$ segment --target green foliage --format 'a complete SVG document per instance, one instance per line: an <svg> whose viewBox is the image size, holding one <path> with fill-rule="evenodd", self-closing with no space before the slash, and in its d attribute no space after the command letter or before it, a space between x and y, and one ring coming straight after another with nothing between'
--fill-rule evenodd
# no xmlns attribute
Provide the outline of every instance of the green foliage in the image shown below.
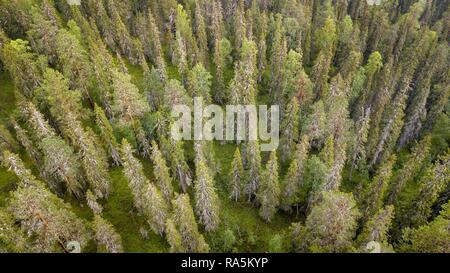
<svg viewBox="0 0 450 273"><path fill-rule="evenodd" d="M258 190L261 180L262 176L261 157L259 147L260 147L258 141L251 141L247 143L246 150L246 155L245 153L246 161L245 159L246 164L247 176L246 174L247 179L244 187L244 191L247 196L249 202L255 196Z"/></svg>
<svg viewBox="0 0 450 273"><path fill-rule="evenodd" d="M31 249L37 252L48 252L61 251L61 247L65 250L66 243L76 240L80 243L81 248L86 247L89 237L87 229L84 222L75 215L71 210L71 206L65 203L61 199L54 195L44 187L42 182L37 180L25 166L22 161L18 156L5 150L2 157L2 161L10 170L18 176L21 182L17 190L11 193L11 198L7 210L24 231L26 233L34 235L31 244ZM18 247L24 247L24 239L16 229L12 234L8 234L6 238L6 244L14 236L18 236L19 242ZM2 214L2 225L10 223L7 228L15 228L11 225L11 220L8 215Z"/></svg>
<svg viewBox="0 0 450 273"><path fill-rule="evenodd" d="M313 207L307 218L304 226L300 223L293 224L291 228L291 235L296 251L305 252L353 252L352 239L356 230L357 224L356 220L359 215L355 202L351 194L335 192L324 192L320 203Z"/></svg>
<svg viewBox="0 0 450 273"><path fill-rule="evenodd" d="M322 188L326 181L328 170L327 166L320 158L315 155L312 155L307 159L305 169L305 176L304 180L307 191L308 197L308 203L311 204L315 202Z"/></svg>
<svg viewBox="0 0 450 273"><path fill-rule="evenodd" d="M216 230L219 224L220 220L219 214L220 208L219 199L214 186L214 181L211 175L211 170L209 170L203 157L196 162L196 178L194 182L195 199L195 203L196 213L199 218L200 222L205 226L205 231L210 232Z"/></svg>
<svg viewBox="0 0 450 273"><path fill-rule="evenodd" d="M450 171L449 164L450 166L450 149L445 154L440 157L438 161L427 169L424 175L421 179L421 183L418 196L416 198L415 202L410 205L414 207L414 209L410 208L407 216L406 222L411 224L412 226L416 226L424 224L430 215L432 210L432 206L436 201L439 196L448 184Z"/></svg>
<svg viewBox="0 0 450 273"><path fill-rule="evenodd" d="M236 148L233 159L231 168L230 177L230 198L237 202L241 199L242 196L243 184L246 178L245 177L242 160L241 154L239 148Z"/></svg>
<svg viewBox="0 0 450 273"><path fill-rule="evenodd" d="M148 223L154 232L160 235L164 233L166 221L168 214L168 205L163 198L161 192L152 184L148 180L144 174L142 164L134 157L131 146L124 138L122 141L122 162L124 175L127 179L134 198L134 203L139 212L143 214L146 218Z"/></svg>
<svg viewBox="0 0 450 273"><path fill-rule="evenodd" d="M409 252L432 253L448 253L450 244L448 227L450 219L450 204L448 203L443 207L439 216L435 218L432 222L414 229L406 228L403 238L404 243L401 248L404 251Z"/></svg>
<svg viewBox="0 0 450 273"><path fill-rule="evenodd" d="M188 85L189 95L192 97L202 97L206 105L211 102L211 96L210 92L211 84L211 79L212 77L208 71L204 67L202 64L198 64L189 72L188 79Z"/></svg>
<svg viewBox="0 0 450 273"><path fill-rule="evenodd" d="M151 156L154 166L154 174L158 185L167 203L170 203L173 197L173 192L174 192L172 183L172 179L169 174L169 171L166 165L166 163L155 141L152 141L152 156Z"/></svg>
<svg viewBox="0 0 450 273"><path fill-rule="evenodd" d="M283 237L278 234L277 234L273 236L273 238L269 241L269 245L268 248L270 253L281 253L283 250Z"/></svg>
<svg viewBox="0 0 450 273"><path fill-rule="evenodd" d="M77 157L74 153L73 148L66 144L62 139L54 137L47 138L44 138L40 144L40 149L42 150L44 157L44 168L46 172L52 174L54 178L58 180L60 183L64 183L67 190L78 198L81 196L84 185L82 179L80 171L80 164Z"/></svg>
<svg viewBox="0 0 450 273"><path fill-rule="evenodd" d="M361 247L366 247L367 244L373 241L377 242L381 244L386 247L388 246L388 234L394 214L394 206L388 206L381 209L368 221L363 230L358 237L357 241L361 244Z"/></svg>
<svg viewBox="0 0 450 273"><path fill-rule="evenodd" d="M202 1L84 1L81 7L71 6L62 0L0 1L0 146L3 164L0 170L0 252L67 252L69 240L81 241L83 252L289 252L448 252L448 193L449 101L448 14L445 4L423 1L391 1L374 6L348 1ZM192 105L192 96L201 96L207 104L278 104L281 110L280 147L276 152L261 152L258 141L175 141L170 136L173 119L169 112L175 104ZM288 241L285 235L293 222Z"/></svg>
<svg viewBox="0 0 450 273"><path fill-rule="evenodd" d="M190 204L189 196L186 194L181 194L176 196L172 203L173 209L173 217L176 228L180 235L183 248L188 252L198 252L203 253L209 251L209 246L205 241L203 236L199 233L197 224L195 220L194 215L192 208Z"/></svg>
<svg viewBox="0 0 450 273"><path fill-rule="evenodd" d="M363 202L362 206L363 220L365 221L371 216L375 214L381 207L392 176L392 169L396 159L394 155L378 169L377 172L372 181L368 186L365 193Z"/></svg>
<svg viewBox="0 0 450 273"><path fill-rule="evenodd" d="M100 134L103 142L107 148L108 153L115 165L119 165L120 161L119 146L115 137L113 129L102 108L97 105L96 104L94 109L96 117L96 123L100 130Z"/></svg>
<svg viewBox="0 0 450 273"><path fill-rule="evenodd" d="M227 229L224 233L223 238L224 242L223 246L223 250L226 252L228 252L232 251L234 246L236 242L236 237L231 229Z"/></svg>
<svg viewBox="0 0 450 273"><path fill-rule="evenodd" d="M2 61L9 72L16 86L22 94L28 97L31 97L35 89L40 83L42 75L40 61L36 54L32 53L28 42L20 39L11 41L3 46L1 54L2 58Z"/></svg>
<svg viewBox="0 0 450 273"><path fill-rule="evenodd" d="M277 210L280 202L280 190L278 174L278 165L277 161L276 152L272 151L270 155L270 158L264 171L260 187L257 195L259 203L261 204L260 213L261 217L268 222L270 222Z"/></svg>
<svg viewBox="0 0 450 273"><path fill-rule="evenodd" d="M301 194L305 189L305 168L306 168L309 151L310 146L308 137L304 136L301 141L301 142L297 144L295 152L295 156L290 164L282 186L281 201L280 199L282 210L290 211L292 206L295 205L297 206L297 214L298 212L298 207L301 200Z"/></svg>
<svg viewBox="0 0 450 273"><path fill-rule="evenodd" d="M109 253L119 253L123 252L123 250L120 235L116 232L111 224L98 215L95 215L93 224L93 228L95 232L94 236L97 243L101 248L96 250L99 252L103 252L102 250Z"/></svg>
<svg viewBox="0 0 450 273"><path fill-rule="evenodd" d="M299 104L297 98L294 96L286 107L285 112L284 110L283 120L281 124L281 133L282 137L280 143L281 161L285 162L291 159L292 155L292 151L291 147L293 147L295 142L299 139Z"/></svg>
<svg viewBox="0 0 450 273"><path fill-rule="evenodd" d="M131 82L131 78L129 74L126 74L119 71L113 71L112 77L114 90L113 95L113 101L112 110L114 111L116 118L118 118L120 123L125 124L129 123L133 123L133 120L143 117L146 112L150 110L148 104L144 98L140 93L137 87Z"/></svg>
<svg viewBox="0 0 450 273"><path fill-rule="evenodd" d="M256 102L257 91L256 84L256 57L257 49L255 43L252 41L248 41L246 38L243 42L242 47L240 51L240 60L236 66L234 76L230 84L228 102L235 105L240 104L251 104Z"/></svg>

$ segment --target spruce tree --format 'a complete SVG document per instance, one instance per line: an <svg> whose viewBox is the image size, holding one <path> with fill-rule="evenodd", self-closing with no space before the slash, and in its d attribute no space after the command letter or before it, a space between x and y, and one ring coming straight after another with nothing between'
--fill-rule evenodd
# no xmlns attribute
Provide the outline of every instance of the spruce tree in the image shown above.
<svg viewBox="0 0 450 273"><path fill-rule="evenodd" d="M159 76L163 79L167 78L166 66L162 50L161 39L161 34L159 30L154 17L153 12L150 7L145 14L138 14L136 18L135 26L136 30L135 31L140 40L142 44L145 56L153 62L157 67Z"/></svg>
<svg viewBox="0 0 450 273"><path fill-rule="evenodd" d="M207 231L212 250L239 251L260 248L256 236L249 230L243 238L227 220L235 213L220 205L220 198L230 198L232 203L248 200L248 206L256 206L263 221L274 221L277 210L306 214L306 221L291 226L292 251L308 252L448 252L448 236L448 143L450 80L448 34L450 30L450 12L445 1L369 1L231 0L201 0L107 1L85 0L79 5L62 0L0 1L0 88L3 92L0 115L0 157L8 182L0 198L0 252L74 252L74 241L79 241L82 251L123 252L125 248L138 248L125 237L123 242L111 223L117 224L116 214L106 199L123 178L131 191L130 197L140 224L138 231L143 239L149 239L148 229L166 239L171 252L206 252L211 250L199 230ZM176 118L169 115L176 104L192 106L192 97L203 97L205 104L234 105L277 104L281 108L279 154L260 151L258 140L216 147L213 141L177 141L169 134ZM284 251L282 231L267 242L269 251ZM82 205L75 212L92 216L88 223L78 217L62 199ZM218 164L228 160L225 177ZM215 232L223 242L213 242ZM237 239L244 239L247 246L237 243ZM229 153L232 145L235 150L232 159ZM23 155L24 161L10 151Z"/></svg>
<svg viewBox="0 0 450 273"><path fill-rule="evenodd" d="M285 162L292 158L292 147L299 137L299 106L298 102L297 97L293 97L287 106L284 112L284 117L281 126L281 138L280 142L281 148L280 146L281 156L281 162Z"/></svg>
<svg viewBox="0 0 450 273"><path fill-rule="evenodd" d="M125 124L135 121L137 119L142 118L144 114L150 110L150 108L147 102L138 89L131 81L131 78L129 74L126 74L119 71L112 71L113 95L113 102L112 109L120 123Z"/></svg>
<svg viewBox="0 0 450 273"><path fill-rule="evenodd" d="M49 62L54 64L56 60L56 42L55 44L56 37L59 32L60 25L54 20L48 17L44 10L39 7L34 6L30 8L31 21L27 32L27 36L31 46L37 54L42 54L48 56Z"/></svg>
<svg viewBox="0 0 450 273"><path fill-rule="evenodd" d="M27 252L25 251L31 252L31 248L30 244L27 240L27 236L23 230L18 226L17 227L16 222L12 215L5 210L1 209L0 212L0 242L2 246L2 251L13 252L19 253L20 252Z"/></svg>
<svg viewBox="0 0 450 273"><path fill-rule="evenodd" d="M366 111L366 110L370 104L368 103L373 99L373 95L372 91L373 87L373 83L377 74L383 66L383 61L382 57L380 53L376 51L370 55L366 65L365 65L363 70L364 76L364 81L359 87L355 88L361 90L353 90L352 96L359 96L355 108L355 112L354 116L358 119L364 114L364 112L360 112L361 110Z"/></svg>
<svg viewBox="0 0 450 273"><path fill-rule="evenodd" d="M293 50L290 50L287 55L282 67L281 76L282 77L281 90L282 94L279 94L282 96L279 101L284 105L289 103L293 97L297 97L299 89L299 83L300 77L302 77L304 73L302 65L302 55ZM302 99L301 97L297 99Z"/></svg>
<svg viewBox="0 0 450 273"><path fill-rule="evenodd" d="M80 41L72 34L68 31L63 29L59 31L56 37L56 53L58 57L58 66L61 70L63 74L69 81L71 89L76 89L82 92L84 98L92 104L93 102L91 93L92 83L91 75L93 74L87 53L80 43Z"/></svg>
<svg viewBox="0 0 450 273"><path fill-rule="evenodd" d="M329 136L326 141L322 149L319 154L320 159L323 161L328 169L331 169L334 164L335 157L334 152L334 138L333 136Z"/></svg>
<svg viewBox="0 0 450 273"><path fill-rule="evenodd" d="M245 176L243 166L241 154L239 148L237 147L234 154L233 159L231 166L230 177L230 198L236 202L240 200L242 196L243 184L245 180Z"/></svg>
<svg viewBox="0 0 450 273"><path fill-rule="evenodd" d="M307 210L310 211L312 207L320 201L322 193L325 189L325 185L326 185L329 172L330 171L326 163L322 161L319 157L315 155L311 155L308 159L306 163L305 170L305 186L307 190Z"/></svg>
<svg viewBox="0 0 450 273"><path fill-rule="evenodd" d="M49 106L53 121L56 121L59 128L64 134L64 135L68 137L68 127L73 120L80 120L85 116L81 101L81 93L69 89L69 84L67 79L59 72L50 68L47 68L44 75L44 79L42 85L37 91L39 95L45 98L45 102L40 103L45 103Z"/></svg>
<svg viewBox="0 0 450 273"><path fill-rule="evenodd" d="M160 74L155 67L151 67L150 71L145 71L143 80L144 84L144 92L150 105L152 110L161 109L164 97L163 95L164 87L164 82L161 78Z"/></svg>
<svg viewBox="0 0 450 273"><path fill-rule="evenodd" d="M82 179L81 168L79 161L79 159L74 152L73 148L58 137L49 137L42 140L39 147L44 155L44 170L60 183L64 184L67 190L79 199L81 197L85 185Z"/></svg>
<svg viewBox="0 0 450 273"><path fill-rule="evenodd" d="M28 42L20 39L10 41L1 47L1 57L6 69L10 74L16 86L24 96L31 98L34 92L41 82L42 74L41 67L42 59L39 59L37 55L31 52L31 49Z"/></svg>
<svg viewBox="0 0 450 273"><path fill-rule="evenodd" d="M245 8L244 1L242 0L238 0L236 9L233 20L233 31L234 43L234 47L237 52L241 52L241 47L243 46L246 35L246 27L245 12Z"/></svg>
<svg viewBox="0 0 450 273"><path fill-rule="evenodd" d="M198 227L194 217L194 213L190 204L189 196L186 194L180 194L172 201L173 211L173 221L175 225L176 229L181 237L181 240L183 248L181 248L187 252L195 252L204 253L209 251L209 246L205 241L203 235L198 231ZM173 245L179 248L178 242Z"/></svg>
<svg viewBox="0 0 450 273"><path fill-rule="evenodd" d="M411 102L406 109L405 124L398 142L398 146L402 147L411 142L412 139L418 137L426 115L426 106L432 87L431 89L432 80L437 70L441 70L443 65L444 65L448 55L448 46L439 46L427 59L424 66L421 71L417 72L419 75L416 81L416 89Z"/></svg>
<svg viewBox="0 0 450 273"><path fill-rule="evenodd" d="M196 2L195 11L195 34L197 42L198 51L199 59L198 57L199 62L203 64L207 68L209 63L208 56L209 51L208 48L208 41L206 31L206 24L204 16L204 10L203 3L199 0L197 4Z"/></svg>
<svg viewBox="0 0 450 273"><path fill-rule="evenodd" d="M91 192L93 191L88 190L86 193L86 202L88 206L92 211L95 215L99 215L102 213L103 209L103 208L97 201L97 197Z"/></svg>
<svg viewBox="0 0 450 273"><path fill-rule="evenodd" d="M336 26L334 20L329 16L325 21L321 29L316 33L317 49L315 49L319 52L314 64L313 69L313 76L312 80L314 83L314 93L317 98L324 98L328 90L328 84L329 72L332 60L334 55L334 51L336 40Z"/></svg>
<svg viewBox="0 0 450 273"><path fill-rule="evenodd" d="M90 187L98 198L107 198L111 190L110 179L108 171L108 163L106 157L105 151L102 149L100 144L93 132L90 128L83 129L80 122L74 120L68 122L67 134L68 134L78 151L85 174Z"/></svg>
<svg viewBox="0 0 450 273"><path fill-rule="evenodd" d="M176 227L176 226L172 218L168 218L166 222L166 238L170 246L170 252L173 253L182 253L186 252L186 251L182 243L182 238Z"/></svg>
<svg viewBox="0 0 450 273"><path fill-rule="evenodd" d="M25 232L34 234L33 243L33 250L40 252L51 252L65 250L66 244L70 241L75 241L79 242L82 248L87 245L89 238L88 232L84 222L73 213L71 206L65 203L46 189L41 181L36 179L29 169L25 168L23 163L17 155L5 151L2 160L9 170L16 174L20 181L18 189L11 193L11 198L9 203L7 209Z"/></svg>
<svg viewBox="0 0 450 273"><path fill-rule="evenodd" d="M363 229L363 231L359 235L357 239L358 243L364 248L368 243L373 241L377 242L381 244L383 248L388 248L390 247L388 242L389 236L388 234L394 214L394 206L386 206L388 207L380 208L378 212L372 216Z"/></svg>
<svg viewBox="0 0 450 273"><path fill-rule="evenodd" d="M143 202L141 194L141 191L147 181L142 169L142 166L138 160L133 155L132 147L131 146L126 139L122 139L122 147L121 151L123 163L123 173L127 180L132 193L134 198L134 204L137 209L142 213L143 207Z"/></svg>
<svg viewBox="0 0 450 273"><path fill-rule="evenodd" d="M182 82L184 83L186 82L189 69L189 66L187 57L188 53L187 52L186 45L181 35L177 30L176 35L175 46L172 63L178 68L178 72L181 77Z"/></svg>
<svg viewBox="0 0 450 273"><path fill-rule="evenodd" d="M260 20L259 24L261 28L257 43L258 55L257 59L258 77L258 82L259 84L262 80L265 70L267 66L267 41L266 43L267 37L267 24L268 19L266 13L262 13L259 22Z"/></svg>
<svg viewBox="0 0 450 273"><path fill-rule="evenodd" d="M204 225L205 231L210 232L215 231L218 227L220 221L219 214L220 208L219 199L214 186L214 181L210 171L207 166L205 162L204 158L200 158L196 163L196 178L194 182L195 200L195 210L198 217L199 217L200 223Z"/></svg>
<svg viewBox="0 0 450 273"><path fill-rule="evenodd" d="M258 200L261 205L259 214L265 221L270 222L275 214L278 208L280 201L280 190L278 174L278 165L276 153L275 151L271 151L270 158L267 164L266 169L262 178L261 184L258 191Z"/></svg>
<svg viewBox="0 0 450 273"><path fill-rule="evenodd" d="M383 201L391 179L393 166L396 160L396 156L394 155L387 161L382 164L377 171L371 183L367 187L364 199L362 203L362 211L363 221L366 221L373 215L382 207Z"/></svg>
<svg viewBox="0 0 450 273"><path fill-rule="evenodd" d="M439 216L429 223L414 229L407 228L404 233L402 243L401 250L406 252L423 253L447 253L450 248L450 238L448 235L448 229L450 213L450 206L448 202L443 206Z"/></svg>
<svg viewBox="0 0 450 273"><path fill-rule="evenodd" d="M114 114L112 109L113 99L112 71L116 68L112 55L108 51L105 45L100 41L90 40L88 41L89 51L89 55L93 70L96 84L98 88L98 96L105 113L109 119L113 118Z"/></svg>
<svg viewBox="0 0 450 273"><path fill-rule="evenodd" d="M273 101L277 101L281 94L277 94L281 91L282 73L283 65L287 54L286 41L284 38L284 31L282 23L282 15L277 13L274 25L274 32L272 35L271 55L270 60L271 71L271 75L270 79L271 85L270 93Z"/></svg>
<svg viewBox="0 0 450 273"><path fill-rule="evenodd" d="M163 80L167 79L166 62L165 64L164 54L160 39L160 32L158 28L158 26L151 10L149 9L147 13L148 18L147 19L148 23L148 27L150 30L152 40L153 48L152 56L156 65L161 78L161 80Z"/></svg>
<svg viewBox="0 0 450 273"><path fill-rule="evenodd" d="M151 154L151 148L147 134L139 120L137 120L133 122L134 135L137 141L139 154L144 157L146 158L150 158Z"/></svg>
<svg viewBox="0 0 450 273"><path fill-rule="evenodd" d="M256 84L256 59L257 49L255 43L252 41L248 41L246 38L243 42L242 47L240 51L240 60L237 64L235 68L235 72L234 77L230 83L228 103L236 105L241 104L252 104L256 102L257 91Z"/></svg>
<svg viewBox="0 0 450 273"><path fill-rule="evenodd" d="M27 232L36 234L36 247L38 252L53 252L61 249L65 250L66 244L71 241L75 241L79 242L82 248L87 245L88 239L88 234L84 222L80 219L71 211L71 207L60 199L53 195L41 185L36 187L26 187L20 188L12 193L9 209L16 219Z"/></svg>
<svg viewBox="0 0 450 273"><path fill-rule="evenodd" d="M211 81L212 77L209 72L205 69L203 65L199 63L189 72L188 79L188 92L191 97L202 97L205 104L211 104Z"/></svg>
<svg viewBox="0 0 450 273"><path fill-rule="evenodd" d="M446 102L450 96L450 83L449 82L441 84L436 84L433 88L433 103L428 113L427 112L427 117L422 130L420 132L425 133L432 131L433 126L435 126L436 122L441 114L441 113L445 108Z"/></svg>
<svg viewBox="0 0 450 273"><path fill-rule="evenodd" d="M351 180L354 169L361 171L366 163L366 146L368 139L368 132L370 124L370 110L366 111L364 115L360 117L360 119L356 122L355 127L355 131L356 137L354 141L350 158L350 168L349 177Z"/></svg>
<svg viewBox="0 0 450 273"><path fill-rule="evenodd" d="M156 142L152 140L152 154L151 156L153 164L154 173L157 184L163 195L167 203L170 204L173 197L174 190L172 184L172 179L169 173L169 170L166 164L166 162L160 151Z"/></svg>
<svg viewBox="0 0 450 273"><path fill-rule="evenodd" d="M166 84L164 90L164 94L163 105L165 109L171 110L173 106L181 104L186 105L191 105L192 101L183 85L177 80L173 79L170 79Z"/></svg>
<svg viewBox="0 0 450 273"><path fill-rule="evenodd" d="M120 165L121 163L120 155L119 150L119 144L118 144L114 134L113 129L110 122L107 118L102 108L95 104L94 110L96 117L96 123L100 130L100 135L103 142L107 148L108 153L114 164L115 165Z"/></svg>
<svg viewBox="0 0 450 273"><path fill-rule="evenodd" d="M189 66L185 69L187 69L195 64L198 59L198 52L197 43L192 31L191 19L188 13L184 10L183 6L179 4L177 10L175 21L177 46L176 46L178 51L184 51L185 56L187 63L185 64ZM178 69L183 72L181 67L179 64ZM179 52L178 58L183 58ZM182 75L184 73L179 73ZM180 61L177 62L180 63Z"/></svg>
<svg viewBox="0 0 450 273"><path fill-rule="evenodd" d="M55 131L50 125L42 113L36 108L35 104L30 101L27 101L18 105L18 106L22 114L23 118L27 120L27 125L30 131L34 136L33 140L37 141L41 140L47 137L55 137L56 135Z"/></svg>
<svg viewBox="0 0 450 273"><path fill-rule="evenodd" d="M226 85L225 72L228 68L231 51L232 50L230 42L225 38L220 39L222 40L216 40L215 43L213 58L213 61L216 67L215 74L216 81L215 92L213 92L215 102L222 104L226 98Z"/></svg>
<svg viewBox="0 0 450 273"><path fill-rule="evenodd" d="M319 100L311 106L311 113L304 122L302 133L303 131L309 138L313 147L321 147L325 139L324 139L327 122L326 117L323 101Z"/></svg>
<svg viewBox="0 0 450 273"><path fill-rule="evenodd" d="M395 204L397 200L399 195L408 183L417 175L421 168L423 162L429 154L430 150L431 140L431 136L426 136L421 142L417 143L412 152L408 157L405 163L395 176L391 183L391 187L387 197L387 203L391 204Z"/></svg>
<svg viewBox="0 0 450 273"><path fill-rule="evenodd" d="M301 142L296 145L295 153L292 160L290 164L286 175L282 184L281 196L280 201L282 209L286 211L290 211L292 206L297 205L297 214L298 212L298 205L300 201L300 193L301 187L305 185L304 177L305 167L309 151L310 146L308 137L306 135L302 137Z"/></svg>
<svg viewBox="0 0 450 273"><path fill-rule="evenodd" d="M119 8L116 1L105 2L105 7L110 16L110 22L112 27L112 31L114 36L114 39L117 45L121 55L128 57L129 61L133 64L138 64L138 59L136 49L134 41L129 32L126 25L121 16Z"/></svg>
<svg viewBox="0 0 450 273"><path fill-rule="evenodd" d="M162 236L165 231L165 225L167 218L169 214L169 208L160 191L157 187L148 181L147 180L145 184L141 190L143 205L143 213L147 220L147 222L154 232Z"/></svg>
<svg viewBox="0 0 450 273"><path fill-rule="evenodd" d="M424 224L430 215L432 210L432 205L435 203L439 196L448 184L448 179L450 171L449 164L450 166L450 149L444 154L434 164L427 169L424 175L420 180L421 182L418 196L415 199L409 206L405 215L405 223L415 227Z"/></svg>
<svg viewBox="0 0 450 273"><path fill-rule="evenodd" d="M19 185L26 187L30 187L40 183L36 178L31 172L30 170L26 168L23 162L19 156L5 149L2 154L1 160L2 166L8 169L8 171L12 172L18 177L20 182Z"/></svg>
<svg viewBox="0 0 450 273"><path fill-rule="evenodd" d="M407 97L403 90L397 94L392 104L389 108L385 110L385 117L383 129L381 131L375 151L370 161L369 166L373 168L376 165L385 160L390 156L400 134L404 121L403 119L405 114L404 111Z"/></svg>
<svg viewBox="0 0 450 273"><path fill-rule="evenodd" d="M260 147L258 141L249 141L246 146L245 157L245 164L247 172L247 178L246 183L244 187L244 192L247 197L247 201L251 201L257 193L259 188L262 177Z"/></svg>
<svg viewBox="0 0 450 273"><path fill-rule="evenodd" d="M337 43L336 60L338 67L342 67L345 61L352 49L354 49L354 40L352 39L354 28L353 22L351 16L346 15L343 20L338 23L337 30L338 33L337 38Z"/></svg>
<svg viewBox="0 0 450 273"><path fill-rule="evenodd" d="M219 42L224 38L225 32L225 26L224 22L222 5L220 0L213 0L211 6L212 4L211 10L212 8L211 21L211 25L210 25L212 40L214 43L214 47L216 51L219 46L218 43Z"/></svg>
<svg viewBox="0 0 450 273"><path fill-rule="evenodd" d="M197 162L203 158L208 168L212 177L216 176L216 174L220 173L221 168L219 160L217 160L216 154L214 149L214 145L212 141L202 140L194 142L194 149L196 153L195 162Z"/></svg>
<svg viewBox="0 0 450 273"><path fill-rule="evenodd" d="M93 227L94 233L95 231L94 237L97 244L97 251L102 252L104 251L110 253L122 253L123 249L120 235L116 232L113 226L107 221L98 214L94 216ZM99 250L99 246L101 247Z"/></svg>
<svg viewBox="0 0 450 273"><path fill-rule="evenodd" d="M132 149L130 145L126 139L122 139L122 164L124 168L123 171L134 198L134 204L138 211L144 215L149 225L155 233L161 235L164 233L166 220L168 216L168 205L164 199L160 191L145 177L142 165L139 160L134 157Z"/></svg>
<svg viewBox="0 0 450 273"><path fill-rule="evenodd" d="M186 162L182 144L183 143L172 140L169 140L164 137L161 137L160 142L161 149L162 153L165 157L170 166L172 175L178 182L183 192L186 192L188 188L192 182L192 176L189 167Z"/></svg>
<svg viewBox="0 0 450 273"><path fill-rule="evenodd" d="M304 226L300 223L293 224L291 228L291 233L292 241L296 251L301 252L353 252L352 239L355 234L357 226L357 219L359 215L355 202L351 194L336 192L327 192L323 194L323 199L320 203L313 207L311 212L307 218Z"/></svg>
<svg viewBox="0 0 450 273"><path fill-rule="evenodd" d="M18 144L7 127L6 127L2 124L0 124L0 148L5 149L13 150L14 151L18 149Z"/></svg>
<svg viewBox="0 0 450 273"><path fill-rule="evenodd" d="M14 129L16 132L16 136L19 141L24 148L30 158L32 162L37 168L40 174L44 181L46 181L52 191L57 193L61 193L61 189L59 183L55 181L48 174L45 170L43 166L43 156L37 147L29 137L27 131L23 128L14 120L12 121Z"/></svg>

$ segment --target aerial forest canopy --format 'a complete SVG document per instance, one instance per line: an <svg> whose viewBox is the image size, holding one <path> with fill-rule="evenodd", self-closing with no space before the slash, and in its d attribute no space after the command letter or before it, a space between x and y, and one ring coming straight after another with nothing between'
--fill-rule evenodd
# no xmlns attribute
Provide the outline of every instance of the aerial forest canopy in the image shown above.
<svg viewBox="0 0 450 273"><path fill-rule="evenodd" d="M426 0L199 0L0 0L0 252L73 252L132 252L450 252L450 1ZM193 105L193 97L202 97L205 105L279 105L279 146L273 151L262 151L263 140L177 140L171 136L171 127L177 119L170 113L175 104Z"/></svg>

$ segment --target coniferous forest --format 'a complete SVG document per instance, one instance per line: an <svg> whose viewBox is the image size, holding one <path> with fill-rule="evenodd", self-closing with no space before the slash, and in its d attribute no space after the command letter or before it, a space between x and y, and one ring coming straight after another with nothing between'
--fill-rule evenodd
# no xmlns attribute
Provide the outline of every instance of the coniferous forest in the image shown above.
<svg viewBox="0 0 450 273"><path fill-rule="evenodd" d="M109 0L0 0L0 252L254 252L450 252L450 1L444 0ZM279 105L279 146L274 151L262 151L263 140L240 141L218 140L177 140L171 137L171 127L176 119L170 113L175 104L193 105L193 97L203 97L204 104L229 105Z"/></svg>

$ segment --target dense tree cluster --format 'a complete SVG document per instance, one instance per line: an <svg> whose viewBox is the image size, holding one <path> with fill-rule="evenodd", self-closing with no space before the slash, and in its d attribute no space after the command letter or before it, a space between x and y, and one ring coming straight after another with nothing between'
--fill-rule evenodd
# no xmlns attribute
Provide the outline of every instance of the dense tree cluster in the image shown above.
<svg viewBox="0 0 450 273"><path fill-rule="evenodd" d="M449 210L450 186L450 5L448 1L382 1L376 6L364 0L197 0L109 1L83 0L79 6L60 0L0 1L0 85L13 85L10 91L0 86L1 97L9 99L0 102L0 176L6 176L0 182L0 252L70 252L69 242L78 241L82 251L121 252L135 249L123 226L130 226L146 240L153 240L172 252L249 251L266 247L265 251L332 252L370 252L374 243L383 252L450 252ZM193 106L193 97L202 97L204 104L233 105L271 104L280 106L280 148L269 152L261 151L265 139L228 141L178 140L171 137L171 127L177 119L170 112L178 104ZM277 229L262 246L258 231L245 227ZM257 223L248 224L242 215L249 215ZM126 221L116 219L118 209ZM244 124L248 130L249 123L246 115Z"/></svg>

